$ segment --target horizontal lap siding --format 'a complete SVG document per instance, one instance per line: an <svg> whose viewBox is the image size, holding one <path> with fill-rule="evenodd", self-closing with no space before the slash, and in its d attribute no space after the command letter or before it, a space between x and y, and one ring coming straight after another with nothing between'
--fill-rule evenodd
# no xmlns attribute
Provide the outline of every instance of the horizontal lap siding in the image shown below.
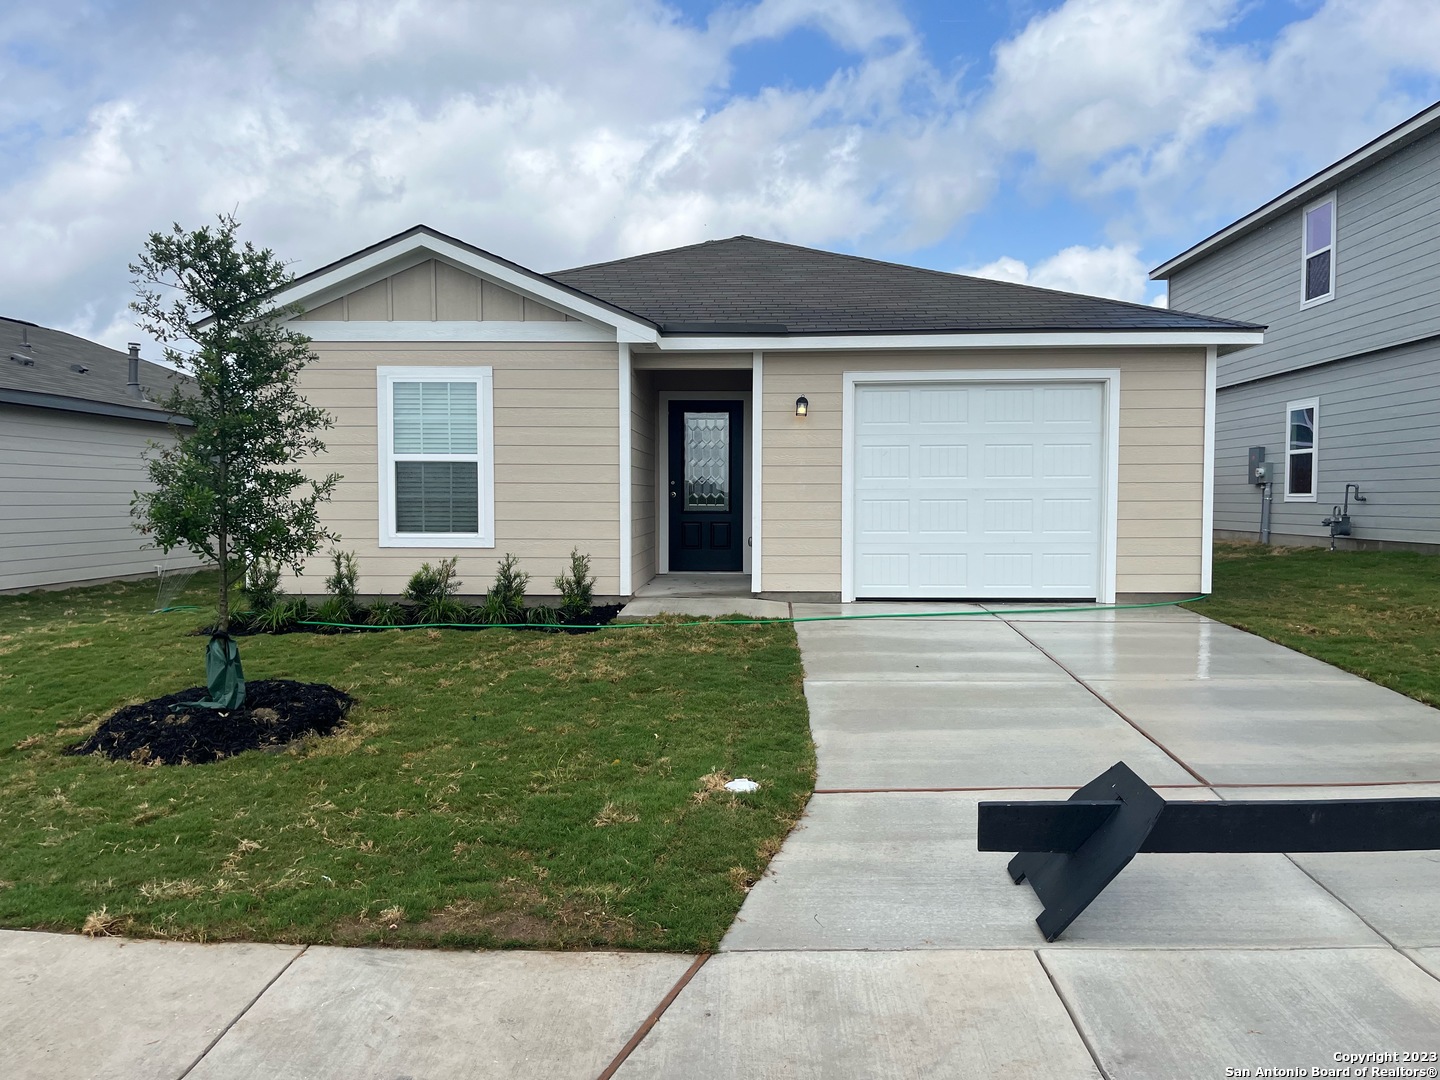
<svg viewBox="0 0 1440 1080"><path fill-rule="evenodd" d="M766 354L764 397L764 581L767 592L839 592L841 585L841 488L843 372L849 371L1032 370L1062 368L1119 368L1121 375L1117 592L1197 592L1200 579L1203 484L1204 350L1193 349L1107 350L1009 350L982 352ZM794 400L801 395L809 399L809 416L794 417Z"/></svg>
<svg viewBox="0 0 1440 1080"><path fill-rule="evenodd" d="M142 454L150 441L168 441L170 436L165 425L0 404L0 580L0 590L14 590L149 573L158 565L193 566L197 560L187 552L177 551L167 557L131 526L130 505L135 491L148 488Z"/></svg>
<svg viewBox="0 0 1440 1080"><path fill-rule="evenodd" d="M1392 542L1440 544L1440 343L1432 342L1220 391L1218 398L1216 452L1216 529L1259 534L1261 491L1247 482L1248 447L1263 446L1276 466L1277 480L1272 508L1272 534L1328 538L1328 529L1319 523L1343 497L1345 483L1360 483L1367 502L1351 506L1354 538ZM1319 398L1317 496L1314 502L1285 502L1283 495L1286 407L1291 400Z"/></svg>
<svg viewBox="0 0 1440 1080"><path fill-rule="evenodd" d="M656 421L657 399L652 375L643 369L633 372L631 406L632 444L632 588L638 588L653 578L657 572L658 536L656 513L656 462L657 444Z"/></svg>
<svg viewBox="0 0 1440 1080"><path fill-rule="evenodd" d="M567 567L572 547L590 556L598 595L618 593L619 542L618 360L615 345L519 343L314 343L317 359L301 377L306 398L331 413L337 426L321 434L328 452L311 467L317 473L336 471L344 477L321 514L325 525L341 535L337 547L358 553L362 593L396 596L422 562L457 556L464 594L482 594L493 578L497 561L506 553L516 554L536 596L554 594L552 579ZM496 547L492 548L379 548L377 367L406 366L491 366L494 374L493 418L494 426ZM311 595L322 591L329 559L313 558L302 579L287 586Z"/></svg>
<svg viewBox="0 0 1440 1080"><path fill-rule="evenodd" d="M1440 201L1435 198L1434 176L1440 171L1440 134L1434 133L1340 184L1336 191L1334 299L1301 308L1301 237L1303 208L1297 207L1270 224L1223 247L1174 275L1169 282L1169 305L1175 309L1253 322L1267 326L1264 344L1221 356L1218 377L1222 386L1440 334L1440 306L1433 301L1440 284Z"/></svg>

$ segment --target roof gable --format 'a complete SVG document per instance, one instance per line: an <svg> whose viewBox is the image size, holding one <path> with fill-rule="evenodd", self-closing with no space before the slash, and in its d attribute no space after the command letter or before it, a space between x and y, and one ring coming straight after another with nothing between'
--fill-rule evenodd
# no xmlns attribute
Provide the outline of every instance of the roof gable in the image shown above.
<svg viewBox="0 0 1440 1080"><path fill-rule="evenodd" d="M306 310L299 321L350 323L488 321L511 322L585 322L611 330L619 341L653 341L657 335L655 328L632 313L606 303L538 273L425 226L419 225L296 279L275 297L279 305L298 303ZM454 320L440 319L438 308L443 295ZM497 316L492 321L484 314L487 295ZM468 318L472 299L476 318Z"/></svg>

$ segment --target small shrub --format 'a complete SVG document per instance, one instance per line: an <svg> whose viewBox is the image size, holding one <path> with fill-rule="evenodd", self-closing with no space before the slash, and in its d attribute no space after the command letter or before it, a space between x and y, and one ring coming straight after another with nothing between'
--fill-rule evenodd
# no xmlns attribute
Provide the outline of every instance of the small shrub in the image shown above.
<svg viewBox="0 0 1440 1080"><path fill-rule="evenodd" d="M243 586L247 602L251 611L256 613L272 608L283 599L284 594L280 588L281 569L278 564L260 560L253 560L248 565Z"/></svg>
<svg viewBox="0 0 1440 1080"><path fill-rule="evenodd" d="M571 553L569 570L558 575L554 580L554 584L561 597L560 610L566 618L573 620L589 615L593 605L593 589L595 582L590 573L590 556L580 554L577 547Z"/></svg>
<svg viewBox="0 0 1440 1080"><path fill-rule="evenodd" d="M435 596L419 606L416 621L423 624L456 623L462 624L471 622L471 610L467 605L451 597Z"/></svg>
<svg viewBox="0 0 1440 1080"><path fill-rule="evenodd" d="M412 575L404 592L404 597L424 607L433 601L451 599L462 582L455 577L459 559L452 557L441 561L433 568L428 562Z"/></svg>
<svg viewBox="0 0 1440 1080"><path fill-rule="evenodd" d="M357 605L358 573L358 560L353 552L334 551L332 555L333 573L325 580L325 587L329 596L319 609L320 617L326 621L347 622L352 621Z"/></svg>
<svg viewBox="0 0 1440 1080"><path fill-rule="evenodd" d="M356 622L359 609L355 603L336 596L330 596L321 603L314 613L316 620L322 622L347 624Z"/></svg>
<svg viewBox="0 0 1440 1080"><path fill-rule="evenodd" d="M366 621L369 625L382 626L400 626L405 622L406 610L399 602L378 599L370 607Z"/></svg>
<svg viewBox="0 0 1440 1080"><path fill-rule="evenodd" d="M526 613L527 620L530 624L543 626L560 624L561 620L561 611L553 606L537 605L528 609Z"/></svg>
<svg viewBox="0 0 1440 1080"><path fill-rule="evenodd" d="M509 552L499 564L494 581L487 595L484 607L487 623L525 623L525 594L529 581L529 574L518 569L518 559Z"/></svg>
<svg viewBox="0 0 1440 1080"><path fill-rule="evenodd" d="M269 633L276 633L293 627L299 621L309 617L308 602L303 598L287 598L282 596L266 608L252 614L251 624L254 629Z"/></svg>

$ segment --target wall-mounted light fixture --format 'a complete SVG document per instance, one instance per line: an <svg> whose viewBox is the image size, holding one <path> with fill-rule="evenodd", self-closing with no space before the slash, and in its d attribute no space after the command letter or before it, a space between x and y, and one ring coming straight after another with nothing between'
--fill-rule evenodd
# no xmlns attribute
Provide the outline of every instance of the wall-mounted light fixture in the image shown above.
<svg viewBox="0 0 1440 1080"><path fill-rule="evenodd" d="M803 396L796 398L795 407L795 417L806 417L808 414L808 399Z"/></svg>

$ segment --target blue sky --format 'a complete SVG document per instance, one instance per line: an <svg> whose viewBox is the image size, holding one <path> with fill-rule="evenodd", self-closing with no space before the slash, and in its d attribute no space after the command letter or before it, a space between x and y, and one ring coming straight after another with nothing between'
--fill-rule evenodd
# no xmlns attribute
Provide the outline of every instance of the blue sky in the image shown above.
<svg viewBox="0 0 1440 1080"><path fill-rule="evenodd" d="M251 236L307 271L422 220L535 269L548 270L739 233L1144 302L1164 301L1147 270L1440 97L1440 5L1431 0L744 0L723 4L650 0L364 0L26 3L0 9L0 235L0 311L119 345L134 338L127 267L149 231L234 210Z"/></svg>

